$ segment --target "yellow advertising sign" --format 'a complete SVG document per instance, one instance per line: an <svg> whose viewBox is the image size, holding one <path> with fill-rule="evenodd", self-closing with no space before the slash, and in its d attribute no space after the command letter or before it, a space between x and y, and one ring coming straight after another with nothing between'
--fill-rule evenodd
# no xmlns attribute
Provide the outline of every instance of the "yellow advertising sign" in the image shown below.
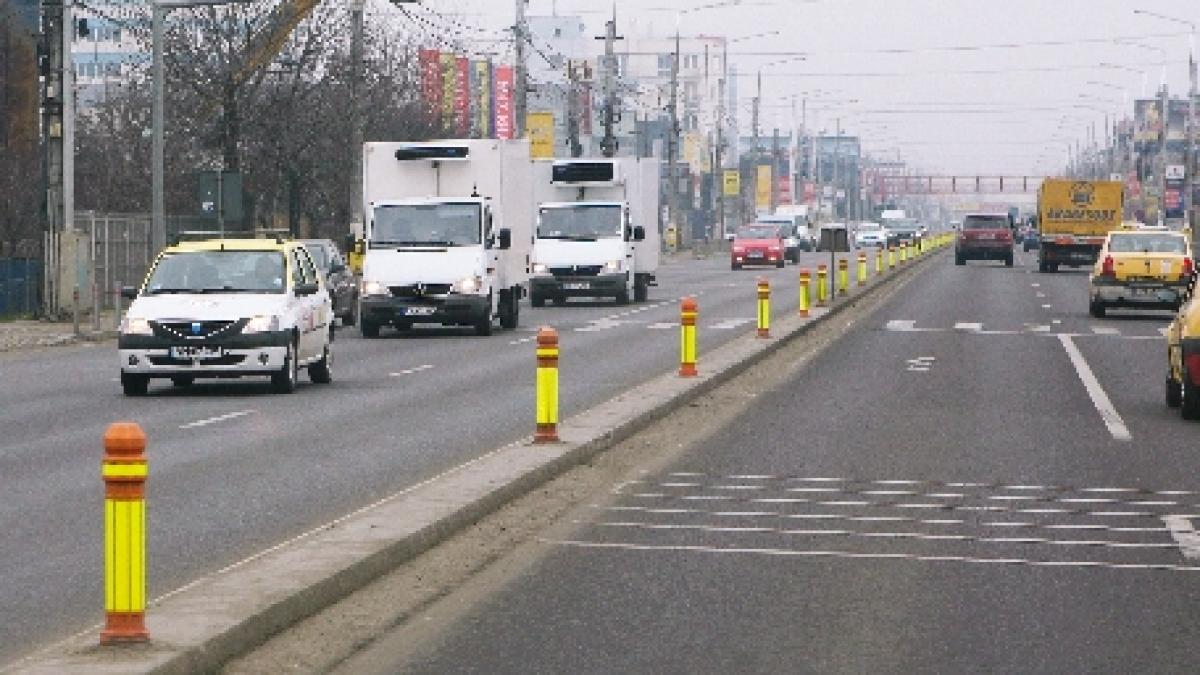
<svg viewBox="0 0 1200 675"><path fill-rule="evenodd" d="M683 138L683 159L690 167L693 173L708 173L711 169L706 137L695 132L685 134Z"/></svg>
<svg viewBox="0 0 1200 675"><path fill-rule="evenodd" d="M550 159L554 157L554 148L555 144L554 133L554 116L552 112L529 112L526 118L526 128L530 143L530 156L534 159Z"/></svg>
<svg viewBox="0 0 1200 675"><path fill-rule="evenodd" d="M735 169L726 169L723 173L723 192L725 196L735 196L739 195L741 191L740 178L740 172Z"/></svg>
<svg viewBox="0 0 1200 675"><path fill-rule="evenodd" d="M755 204L757 209L764 210L769 209L771 205L772 185L772 167L769 165L761 165L757 167L756 194Z"/></svg>

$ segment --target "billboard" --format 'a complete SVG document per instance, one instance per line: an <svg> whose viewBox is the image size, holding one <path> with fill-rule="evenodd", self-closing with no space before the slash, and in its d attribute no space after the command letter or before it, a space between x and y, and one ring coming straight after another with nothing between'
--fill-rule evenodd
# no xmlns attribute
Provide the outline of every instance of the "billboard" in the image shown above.
<svg viewBox="0 0 1200 675"><path fill-rule="evenodd" d="M457 58L454 54L442 53L441 58L442 82L443 86L440 111L441 117L441 127L446 130L451 130L455 128L455 105L457 97L457 83L458 75Z"/></svg>
<svg viewBox="0 0 1200 675"><path fill-rule="evenodd" d="M457 137L466 138L470 136L471 127L470 82L470 60L465 57L456 57L456 77L454 97L454 132Z"/></svg>
<svg viewBox="0 0 1200 675"><path fill-rule="evenodd" d="M739 195L741 191L740 176L740 172L736 169L725 169L723 172L723 194L726 196L735 196Z"/></svg>
<svg viewBox="0 0 1200 675"><path fill-rule="evenodd" d="M488 60L473 62L474 75L472 81L476 84L473 90L474 100L474 136L480 138L491 138L493 133L492 116L492 108L491 65Z"/></svg>
<svg viewBox="0 0 1200 675"><path fill-rule="evenodd" d="M502 140L513 139L515 135L513 112L514 73L512 66L497 66L494 70L493 94L494 100L494 129L495 137Z"/></svg>
<svg viewBox="0 0 1200 675"><path fill-rule="evenodd" d="M757 169L755 197L755 205L758 210L765 210L770 209L771 205L772 185L773 178L772 167L769 165L759 165Z"/></svg>
<svg viewBox="0 0 1200 675"><path fill-rule="evenodd" d="M443 90L440 52L435 49L421 49L418 53L418 62L420 67L422 100L427 116L427 123L437 125L440 120L441 99Z"/></svg>
<svg viewBox="0 0 1200 675"><path fill-rule="evenodd" d="M532 112L527 115L526 127L530 141L530 153L532 159L548 159L554 157L555 141L555 121L553 112Z"/></svg>
<svg viewBox="0 0 1200 675"><path fill-rule="evenodd" d="M1134 136L1135 146L1140 150L1156 145L1161 139L1163 128L1163 117L1161 111L1161 103L1158 99L1143 100L1135 100L1135 123Z"/></svg>

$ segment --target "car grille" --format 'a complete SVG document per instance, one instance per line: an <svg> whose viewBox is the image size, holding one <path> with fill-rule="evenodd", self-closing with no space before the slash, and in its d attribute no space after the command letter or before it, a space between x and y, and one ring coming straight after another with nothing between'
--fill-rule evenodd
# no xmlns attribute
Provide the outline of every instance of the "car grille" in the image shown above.
<svg viewBox="0 0 1200 675"><path fill-rule="evenodd" d="M603 269L603 265L580 265L576 266L554 267L549 268L550 273L554 276L558 277L563 276L598 276Z"/></svg>
<svg viewBox="0 0 1200 675"><path fill-rule="evenodd" d="M451 289L451 284L412 284L414 285L394 286L389 288L392 295L397 298L418 299L428 297L436 297L448 295Z"/></svg>
<svg viewBox="0 0 1200 675"><path fill-rule="evenodd" d="M247 322L247 318L235 321L224 320L218 321L186 321L150 322L153 331L157 337L177 340L181 339L192 340L226 337L240 334Z"/></svg>

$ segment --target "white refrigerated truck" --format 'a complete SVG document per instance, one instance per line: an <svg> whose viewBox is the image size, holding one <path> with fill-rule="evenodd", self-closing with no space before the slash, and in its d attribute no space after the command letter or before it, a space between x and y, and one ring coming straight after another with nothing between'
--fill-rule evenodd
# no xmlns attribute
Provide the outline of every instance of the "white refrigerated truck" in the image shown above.
<svg viewBox="0 0 1200 675"><path fill-rule="evenodd" d="M404 331L419 323L473 327L478 335L490 335L495 320L505 329L518 327L520 302L528 276L533 221L532 172L528 141L472 140L449 140L416 143L374 142L364 144L363 173L365 228L359 323L363 337L377 337L382 326L390 325Z"/></svg>
<svg viewBox="0 0 1200 675"><path fill-rule="evenodd" d="M535 193L538 203L530 285L531 305L539 308L548 300L561 304L569 297L612 297L619 304L645 301L654 282L659 259L660 239L658 226L660 161L630 157L609 159L568 159L535 162Z"/></svg>

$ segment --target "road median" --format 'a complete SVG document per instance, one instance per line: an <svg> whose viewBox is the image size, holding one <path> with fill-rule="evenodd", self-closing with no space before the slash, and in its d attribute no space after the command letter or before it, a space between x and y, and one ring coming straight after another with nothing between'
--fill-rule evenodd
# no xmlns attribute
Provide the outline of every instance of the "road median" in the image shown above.
<svg viewBox="0 0 1200 675"><path fill-rule="evenodd" d="M426 551L510 502L608 449L711 390L870 295L905 278L943 256L937 250L871 281L828 307L813 308L808 318L793 316L773 320L770 339L758 338L753 330L699 358L697 377L681 378L671 364L663 364L666 373L558 424L560 443L534 444L532 436L491 452L196 581L150 603L145 620L152 639L147 645L119 649L99 646L99 627L81 634L11 666L12 673L178 673L213 670Z"/></svg>

